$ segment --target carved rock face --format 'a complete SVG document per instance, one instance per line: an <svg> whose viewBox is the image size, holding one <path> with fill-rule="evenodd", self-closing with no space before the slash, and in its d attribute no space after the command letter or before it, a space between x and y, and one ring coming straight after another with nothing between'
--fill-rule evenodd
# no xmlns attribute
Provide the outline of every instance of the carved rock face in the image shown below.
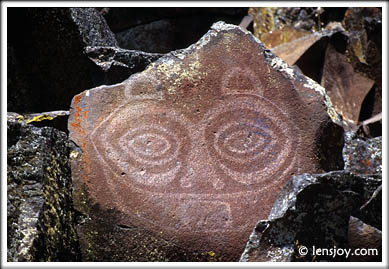
<svg viewBox="0 0 389 269"><path fill-rule="evenodd" d="M84 152L74 159L72 168L75 185L75 194L80 210L91 215L90 203L96 203L104 210L114 210L117 214L116 223L126 227L136 227L167 241L173 240L175 244L192 253L210 253L222 260L237 260L257 219L266 218L281 187L292 175L302 172L320 172L318 141L320 137L319 128L331 124L321 95L309 88L309 81L277 66L277 59L265 54L262 45L250 34L235 26L218 23L198 42L185 50L171 53L152 64L143 72L132 76L121 84L101 87L86 91L74 98L69 122L70 136ZM121 243L125 245L137 244L130 239ZM81 203L82 197L88 196L88 201Z"/></svg>

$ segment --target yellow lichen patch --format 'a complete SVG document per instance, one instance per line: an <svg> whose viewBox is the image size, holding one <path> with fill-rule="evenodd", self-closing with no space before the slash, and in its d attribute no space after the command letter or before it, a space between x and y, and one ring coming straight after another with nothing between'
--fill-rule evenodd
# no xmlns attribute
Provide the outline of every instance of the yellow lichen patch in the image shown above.
<svg viewBox="0 0 389 269"><path fill-rule="evenodd" d="M42 115L36 116L31 119L30 119L25 122L29 123L33 122L37 122L45 120L53 120L53 117L52 117L48 115L44 114Z"/></svg>
<svg viewBox="0 0 389 269"><path fill-rule="evenodd" d="M355 54L358 58L361 63L367 64L364 53L364 50L361 39L359 38L356 38L352 44L352 48Z"/></svg>
<svg viewBox="0 0 389 269"><path fill-rule="evenodd" d="M22 115L18 115L17 118L18 121L20 122L24 120L24 117Z"/></svg>
<svg viewBox="0 0 389 269"><path fill-rule="evenodd" d="M73 150L73 151L70 152L70 159L75 159L79 156L79 152Z"/></svg>
<svg viewBox="0 0 389 269"><path fill-rule="evenodd" d="M195 82L200 77L206 75L206 71L202 71L202 66L197 58L195 58L188 62L190 63L186 66L184 63L172 60L166 61L162 63L158 64L157 68L158 72L164 75L170 82L170 86L167 90L168 94L175 94L180 86L185 81Z"/></svg>
<svg viewBox="0 0 389 269"><path fill-rule="evenodd" d="M209 256L210 255L212 257L213 257L217 254L216 253L212 251L209 251L207 252Z"/></svg>

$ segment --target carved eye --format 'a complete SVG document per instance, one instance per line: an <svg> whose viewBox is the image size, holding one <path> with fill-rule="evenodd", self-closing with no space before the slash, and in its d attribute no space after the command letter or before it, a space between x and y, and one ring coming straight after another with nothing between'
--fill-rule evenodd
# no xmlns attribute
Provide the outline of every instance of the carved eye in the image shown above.
<svg viewBox="0 0 389 269"><path fill-rule="evenodd" d="M170 163L172 159L177 158L179 146L179 142L177 141L177 137L174 133L174 130L170 130L165 127L159 126L143 126L131 129L124 135L120 138L119 143L120 147L124 150L132 162L149 166L159 166Z"/></svg>
<svg viewBox="0 0 389 269"><path fill-rule="evenodd" d="M168 113L142 114L137 111L147 112L145 107L133 105L118 111L113 115L110 122L111 128L109 129L98 128L93 135L95 142L96 149L106 162L114 167L115 173L126 180L154 187L166 184L173 181L176 175L182 166L180 159L184 158L184 147L188 138L186 129L176 120L174 116ZM128 115L133 115L129 119Z"/></svg>
<svg viewBox="0 0 389 269"><path fill-rule="evenodd" d="M243 109L242 110L236 111L226 112L219 115L219 124L214 125L215 130L214 133L215 148L222 159L226 159L225 161L229 160L245 164L249 161L254 159L259 155L264 153L266 148L270 145L272 139L270 134L268 126L265 122L270 120L264 118L259 112Z"/></svg>
<svg viewBox="0 0 389 269"><path fill-rule="evenodd" d="M292 127L289 120L283 112L264 98L252 95L236 94L228 97L221 106L215 109L211 115L205 133L209 153L216 162L217 166L228 176L239 182L248 184L260 182L278 171L282 171L288 168L291 159L289 155L293 155L292 146L295 140L291 129Z"/></svg>

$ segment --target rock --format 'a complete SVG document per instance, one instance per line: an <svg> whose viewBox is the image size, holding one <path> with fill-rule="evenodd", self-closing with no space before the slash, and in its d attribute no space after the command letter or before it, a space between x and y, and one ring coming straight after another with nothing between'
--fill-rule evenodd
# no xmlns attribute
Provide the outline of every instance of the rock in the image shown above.
<svg viewBox="0 0 389 269"><path fill-rule="evenodd" d="M350 128L346 131L355 130L358 124L361 106L367 94L372 88L375 82L364 75L355 71L351 64L347 61L347 57L341 53L336 51L336 50L330 43L326 50L326 52L321 83L321 84L326 90L332 101L334 106L338 113L342 115L343 119L347 124L343 126Z"/></svg>
<svg viewBox="0 0 389 269"><path fill-rule="evenodd" d="M169 53L148 66L146 70L132 76L122 83L111 86L103 86L86 91L73 98L69 121L70 138L80 148L73 150L72 167L75 201L78 210L87 216L88 220L78 228L80 235L84 260L141 261L202 261L206 260L237 261L244 247L245 242L258 218L266 218L282 186L294 175L305 172L321 172L342 168L343 129L332 122L339 119L322 87L292 69L266 49L261 42L240 27L219 22L213 25L210 31L195 44L184 50Z"/></svg>
<svg viewBox="0 0 389 269"><path fill-rule="evenodd" d="M247 13L247 8L212 8L208 7L206 8L110 8L104 10L104 15L108 23L116 35L120 47L132 50L138 50L155 53L166 53L175 50L184 48L194 43L209 30L210 26L216 21L221 20L234 24L238 24Z"/></svg>
<svg viewBox="0 0 389 269"><path fill-rule="evenodd" d="M248 8L240 7L161 7L149 8L139 7L117 8L113 7L111 8L101 8L99 12L103 15L113 32L117 33L138 25L145 25L152 22L167 19L192 18L192 25L195 20L197 25L200 25L204 23L199 18L205 19L207 23L211 23L220 20L228 21L232 23L238 23L247 14ZM183 28L191 29L189 24L180 26ZM199 37L186 45L189 45L201 37L202 33L197 33L201 35ZM208 30L210 25L208 26L206 30Z"/></svg>
<svg viewBox="0 0 389 269"><path fill-rule="evenodd" d="M52 111L50 112L37 113L27 114L20 114L13 112L8 112L7 116L7 120L10 121L17 122L25 124L31 124L37 127L53 127L63 132L68 133L67 124L69 115L69 111Z"/></svg>
<svg viewBox="0 0 389 269"><path fill-rule="evenodd" d="M295 28L288 26L284 26L284 27L276 30L269 33L265 33L261 35L261 40L265 45L267 48L271 49L280 45L289 43L297 39L299 39L307 35L312 34L310 31L300 31L295 29ZM300 39L303 40L305 39Z"/></svg>
<svg viewBox="0 0 389 269"><path fill-rule="evenodd" d="M117 41L114 34L110 29L102 15L94 8L69 8L70 14L72 19L77 26L80 33L83 43L89 46L109 46L116 47L118 46Z"/></svg>
<svg viewBox="0 0 389 269"><path fill-rule="evenodd" d="M299 38L295 38L288 42L283 43L279 44L273 48L272 47L272 52L279 57L285 61L290 65L295 64L305 52L309 49L317 42L322 39L326 42L328 42L328 37L332 36L333 34L338 32L338 30L323 30L323 31L310 34L306 34Z"/></svg>
<svg viewBox="0 0 389 269"><path fill-rule="evenodd" d="M68 157L69 153L68 142L66 134L50 127L38 128L24 123L20 123L11 114L7 123L7 257L8 262L27 261L58 261L62 262L79 261L81 257L77 235L75 229L76 214L73 208L71 175Z"/></svg>
<svg viewBox="0 0 389 269"><path fill-rule="evenodd" d="M378 175L382 177L382 137L377 137L368 139L347 133L346 136L345 145L343 149L343 156L345 164L345 170L357 174L369 175L374 174ZM353 215L368 224L373 226L378 229L382 230L382 186L379 186L369 200L358 211L353 213Z"/></svg>
<svg viewBox="0 0 389 269"><path fill-rule="evenodd" d="M175 41L174 34L174 26L170 20L162 20L154 21L144 25L139 25L123 31L116 34L116 37L120 45L120 47L131 50L140 50L149 52L154 53L166 53L174 50Z"/></svg>
<svg viewBox="0 0 389 269"><path fill-rule="evenodd" d="M13 46L20 69L20 73L28 83L27 96L20 95L16 84L10 84L8 90L8 111L23 113L62 110L68 110L71 99L74 95L86 89L100 85L99 70L83 53L83 48L88 45L95 45L116 46L116 41L105 22L103 17L92 8L10 8L8 17L9 33L8 41Z"/></svg>
<svg viewBox="0 0 389 269"><path fill-rule="evenodd" d="M24 73L24 67L22 63L17 59L15 52L15 48L7 41L7 106L8 110L19 111L25 111L26 103L32 103L37 102L37 97L31 92L28 80Z"/></svg>
<svg viewBox="0 0 389 269"><path fill-rule="evenodd" d="M379 230L363 222L357 218L350 217L348 234L349 244L350 247L355 254L349 257L351 262L382 262L382 232Z"/></svg>
<svg viewBox="0 0 389 269"><path fill-rule="evenodd" d="M307 174L296 176L287 184L274 204L267 220L259 221L251 235L240 261L254 261L258 262L271 261L348 261L351 257L346 255L333 255L336 249L348 249L348 225L350 216L362 206L374 193L377 188L381 185L382 179L380 175L357 175L344 171L334 171L328 173L315 175ZM318 255L317 249L332 249L332 254Z"/></svg>
<svg viewBox="0 0 389 269"><path fill-rule="evenodd" d="M159 56L145 54L141 52L120 50L114 35L109 28L103 17L93 8L10 8L8 17L9 35L7 47L9 53L8 62L8 92L7 107L8 111L23 113L34 113L47 111L68 110L72 97L84 90L104 84L114 84L122 81L135 72L141 71L147 65Z"/></svg>
<svg viewBox="0 0 389 269"><path fill-rule="evenodd" d="M249 12L253 17L253 31L254 35L261 40L273 32L281 29L285 27L290 27L295 29L298 31L302 30L305 31L311 31L317 29L316 24L307 13L307 9L312 16L315 13L314 8L288 8L266 7L249 7ZM294 26L295 22L300 22L298 30ZM305 25L302 27L300 26ZM266 42L263 43L267 44Z"/></svg>
<svg viewBox="0 0 389 269"><path fill-rule="evenodd" d="M254 22L253 31L254 35L262 41L269 39L273 32L278 36L281 29L283 33L282 43L286 43L292 41L294 38L294 34L290 35L290 33L298 32L300 34L317 32L321 30L323 25L326 25L330 22L337 21L341 21L343 18L347 8L335 8L293 7L288 8L280 7L251 7L248 12L253 16Z"/></svg>
<svg viewBox="0 0 389 269"><path fill-rule="evenodd" d="M379 8L371 7L367 7L361 8L353 7L348 9L342 22L349 35L347 47L344 53L348 61L352 66L355 71L374 81L374 86L367 95L363 103L359 117L360 122L370 118L382 112L382 13ZM377 122L369 125L371 135L374 137L382 135L382 122Z"/></svg>
<svg viewBox="0 0 389 269"><path fill-rule="evenodd" d="M346 139L345 145L343 149L343 156L345 165L345 169L354 173L361 174L382 174L382 137L377 137L368 139L363 137L356 136L352 139Z"/></svg>
<svg viewBox="0 0 389 269"><path fill-rule="evenodd" d="M89 59L93 61L101 70L104 74L102 75L104 83L102 84L109 85L119 83L126 79L131 75L144 70L146 67L148 65L162 56L164 54L151 53L141 52L143 51L129 50L112 47L97 46L85 47L85 52Z"/></svg>

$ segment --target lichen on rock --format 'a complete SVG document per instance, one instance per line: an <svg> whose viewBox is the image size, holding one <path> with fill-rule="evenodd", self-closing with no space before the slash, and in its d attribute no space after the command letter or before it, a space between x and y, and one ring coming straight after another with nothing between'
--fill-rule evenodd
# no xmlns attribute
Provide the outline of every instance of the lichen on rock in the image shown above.
<svg viewBox="0 0 389 269"><path fill-rule="evenodd" d="M76 214L73 208L72 193L72 186L68 159L69 153L68 142L66 134L51 127L38 128L15 120L8 120L7 125L7 187L8 191L7 196L7 261L80 261L80 253L77 234L74 229Z"/></svg>

